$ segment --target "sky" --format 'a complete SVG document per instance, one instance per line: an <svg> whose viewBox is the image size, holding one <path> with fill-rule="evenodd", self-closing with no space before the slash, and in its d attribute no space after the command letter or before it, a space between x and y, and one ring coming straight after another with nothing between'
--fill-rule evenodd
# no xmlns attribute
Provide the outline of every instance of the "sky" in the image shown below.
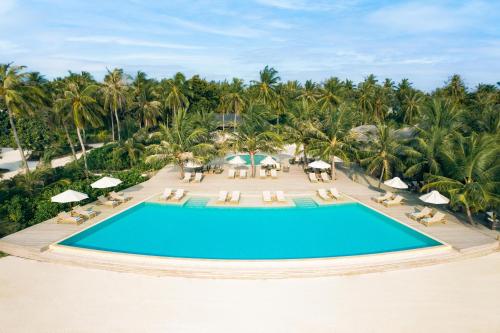
<svg viewBox="0 0 500 333"><path fill-rule="evenodd" d="M248 81L257 79L259 70L268 65L277 69L282 80L321 81L333 76L358 82L371 73L381 80L387 77L397 82L406 77L418 88L429 90L442 85L454 73L462 75L467 85L473 87L480 83L497 83L500 79L500 1L437 1L341 0L337 1L315 0L249 0L245 1L169 0L0 0L0 63L14 62L40 72L49 78L65 75L69 71L89 71L98 79L102 78L107 68L123 68L132 75L140 69L155 78L169 77L179 71L189 76L196 74L210 80L220 80L238 77Z"/></svg>

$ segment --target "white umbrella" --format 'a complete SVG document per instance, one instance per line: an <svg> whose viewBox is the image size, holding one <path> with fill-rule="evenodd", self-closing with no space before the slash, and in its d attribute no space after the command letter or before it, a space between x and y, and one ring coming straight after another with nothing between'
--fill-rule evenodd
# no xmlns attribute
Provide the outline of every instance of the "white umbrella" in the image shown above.
<svg viewBox="0 0 500 333"><path fill-rule="evenodd" d="M94 188L100 188L98 189L114 187L122 183L123 182L119 179L110 177L104 177L91 184L91 187Z"/></svg>
<svg viewBox="0 0 500 333"><path fill-rule="evenodd" d="M336 163L340 163L344 162L342 159L336 156L334 156L334 162Z"/></svg>
<svg viewBox="0 0 500 333"><path fill-rule="evenodd" d="M246 164L246 161L238 155L237 156L231 159L228 163L232 165L242 165Z"/></svg>
<svg viewBox="0 0 500 333"><path fill-rule="evenodd" d="M308 165L310 168L319 169L329 169L331 167L330 164L327 163L321 160L317 161L315 161L308 164Z"/></svg>
<svg viewBox="0 0 500 333"><path fill-rule="evenodd" d="M187 168L199 168L202 166L196 162L192 161L188 161L185 166Z"/></svg>
<svg viewBox="0 0 500 333"><path fill-rule="evenodd" d="M418 198L424 202L432 204L445 204L449 203L450 200L446 197L441 194L438 191L434 190L429 193L423 195Z"/></svg>
<svg viewBox="0 0 500 333"><path fill-rule="evenodd" d="M75 202L83 200L88 198L88 195L84 193L79 192L72 190L66 190L66 191L59 194L50 198L52 202L63 203Z"/></svg>
<svg viewBox="0 0 500 333"><path fill-rule="evenodd" d="M408 187L408 185L402 181L399 177L395 177L391 179L384 182L384 184L393 188L400 189L407 189Z"/></svg>
<svg viewBox="0 0 500 333"><path fill-rule="evenodd" d="M260 165L275 165L277 164L277 160L276 162L272 157L268 156L266 156L260 163Z"/></svg>

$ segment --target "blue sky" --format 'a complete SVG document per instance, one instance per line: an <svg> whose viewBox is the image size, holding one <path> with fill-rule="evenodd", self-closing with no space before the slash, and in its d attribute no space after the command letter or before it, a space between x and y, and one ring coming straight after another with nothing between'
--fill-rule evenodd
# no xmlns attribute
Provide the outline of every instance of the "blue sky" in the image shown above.
<svg viewBox="0 0 500 333"><path fill-rule="evenodd" d="M256 78L260 69L266 65L275 66L283 80L296 79L302 81L309 79L320 81L332 76L351 79L358 82L371 72L381 79L389 77L397 81L407 76L418 88L429 90L442 84L451 74L460 73L471 88L481 82L494 83L500 80L500 1L383 1L343 0L339 1L279 0L218 1L136 0L0 0L0 62L17 62L51 77L63 75L69 70L77 71L86 70L101 78L106 68L121 67L131 74L140 69L157 78L170 76L179 70L190 76L196 73L208 79L220 80L225 78L240 77L248 81Z"/></svg>

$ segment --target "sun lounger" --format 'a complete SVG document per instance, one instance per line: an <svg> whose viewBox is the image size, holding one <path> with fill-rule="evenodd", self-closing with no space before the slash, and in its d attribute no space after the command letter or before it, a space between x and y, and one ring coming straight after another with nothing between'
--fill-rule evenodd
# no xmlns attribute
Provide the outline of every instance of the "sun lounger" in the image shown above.
<svg viewBox="0 0 500 333"><path fill-rule="evenodd" d="M67 223L76 224L80 224L85 220L81 217L77 216L71 216L71 214L67 212L60 212L57 216L57 222L60 223Z"/></svg>
<svg viewBox="0 0 500 333"><path fill-rule="evenodd" d="M309 173L308 176L310 181L314 183L318 182L318 178L317 180L315 173Z"/></svg>
<svg viewBox="0 0 500 333"><path fill-rule="evenodd" d="M181 180L186 183L190 182L192 174L190 173L192 172L186 172L183 179Z"/></svg>
<svg viewBox="0 0 500 333"><path fill-rule="evenodd" d="M201 182L201 181L203 177L203 173L199 172L198 172L194 174L196 175L195 176L193 181L196 182Z"/></svg>
<svg viewBox="0 0 500 333"><path fill-rule="evenodd" d="M230 200L229 202L233 204L235 204L239 203L240 197L240 191L232 191Z"/></svg>
<svg viewBox="0 0 500 333"><path fill-rule="evenodd" d="M241 171L240 169L240 173L239 177L242 179L247 178L247 171L246 169L242 169Z"/></svg>
<svg viewBox="0 0 500 333"><path fill-rule="evenodd" d="M219 195L217 201L217 203L225 203L227 200L228 196L228 192L226 191L219 191Z"/></svg>
<svg viewBox="0 0 500 333"><path fill-rule="evenodd" d="M388 207L401 204L404 199L402 196L398 195L393 199L391 200L386 200L382 202L383 205L387 207Z"/></svg>
<svg viewBox="0 0 500 333"><path fill-rule="evenodd" d="M109 194L110 199L115 200L121 202L125 202L132 199L132 197L130 196L124 196L123 194L112 191Z"/></svg>
<svg viewBox="0 0 500 333"><path fill-rule="evenodd" d="M271 203L273 201L272 196L270 191L263 191L262 193L263 201L266 203Z"/></svg>
<svg viewBox="0 0 500 333"><path fill-rule="evenodd" d="M267 176L267 174L266 169L261 168L259 172L260 179L261 178L266 178Z"/></svg>
<svg viewBox="0 0 500 333"><path fill-rule="evenodd" d="M229 169L228 172L228 178L235 178L236 173L235 169Z"/></svg>
<svg viewBox="0 0 500 333"><path fill-rule="evenodd" d="M378 197L372 197L372 201L373 200L378 203L381 203L386 200L390 200L394 198L394 194L391 192L387 192L383 195Z"/></svg>
<svg viewBox="0 0 500 333"><path fill-rule="evenodd" d="M88 219L89 218L95 217L97 214L97 212L92 209L94 208L90 207L85 209L79 206L75 206L72 210L73 213L77 215Z"/></svg>
<svg viewBox="0 0 500 333"><path fill-rule="evenodd" d="M331 180L329 176L326 172L322 172L321 174L321 178L323 182L329 182Z"/></svg>
<svg viewBox="0 0 500 333"><path fill-rule="evenodd" d="M173 201L179 201L183 198L185 194L185 190L183 189L177 189L174 196L172 198Z"/></svg>
<svg viewBox="0 0 500 333"><path fill-rule="evenodd" d="M334 187L329 190L330 194L334 199L338 200L342 198L342 196L338 190Z"/></svg>
<svg viewBox="0 0 500 333"><path fill-rule="evenodd" d="M168 200L172 195L173 192L172 189L168 188L166 188L163 193L161 197L160 198L164 200Z"/></svg>
<svg viewBox="0 0 500 333"><path fill-rule="evenodd" d="M438 212L437 213L432 216L433 217L428 217L420 219L419 222L425 225L425 226L429 226L433 224L443 222L441 223L446 223L446 216L444 213Z"/></svg>
<svg viewBox="0 0 500 333"><path fill-rule="evenodd" d="M408 215L411 219L416 220L430 216L432 214L432 210L428 207L426 207L421 210L420 211L411 213Z"/></svg>
<svg viewBox="0 0 500 333"><path fill-rule="evenodd" d="M333 200L332 197L329 196L326 189L318 189L317 192L318 196L325 201L329 201Z"/></svg>
<svg viewBox="0 0 500 333"><path fill-rule="evenodd" d="M287 201L285 197L285 195L283 191L276 191L276 200L281 203L285 202Z"/></svg>
<svg viewBox="0 0 500 333"><path fill-rule="evenodd" d="M278 178L277 174L277 170L275 169L271 169L271 176L273 179L277 179Z"/></svg>
<svg viewBox="0 0 500 333"><path fill-rule="evenodd" d="M103 205L114 207L120 204L120 202L116 200L112 200L108 199L101 195L101 196L98 197L98 202Z"/></svg>

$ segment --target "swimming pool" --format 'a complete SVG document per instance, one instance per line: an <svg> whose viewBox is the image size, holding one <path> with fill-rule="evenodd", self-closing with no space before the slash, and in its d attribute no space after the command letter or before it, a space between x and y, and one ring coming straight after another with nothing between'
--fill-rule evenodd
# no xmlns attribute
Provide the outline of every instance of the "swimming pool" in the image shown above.
<svg viewBox="0 0 500 333"><path fill-rule="evenodd" d="M357 255L408 250L436 246L440 243L377 212L357 203L350 203L310 208L300 207L282 208L187 207L150 203L142 203L97 225L83 231L59 243L67 246L124 253L185 258L257 260L319 258Z"/></svg>
<svg viewBox="0 0 500 333"><path fill-rule="evenodd" d="M238 155L246 162L246 165L251 165L250 156L249 154L235 154L237 155L233 155L226 158L227 163L228 162L232 159ZM263 154L255 154L254 157L255 165L259 165L260 163L267 155Z"/></svg>

